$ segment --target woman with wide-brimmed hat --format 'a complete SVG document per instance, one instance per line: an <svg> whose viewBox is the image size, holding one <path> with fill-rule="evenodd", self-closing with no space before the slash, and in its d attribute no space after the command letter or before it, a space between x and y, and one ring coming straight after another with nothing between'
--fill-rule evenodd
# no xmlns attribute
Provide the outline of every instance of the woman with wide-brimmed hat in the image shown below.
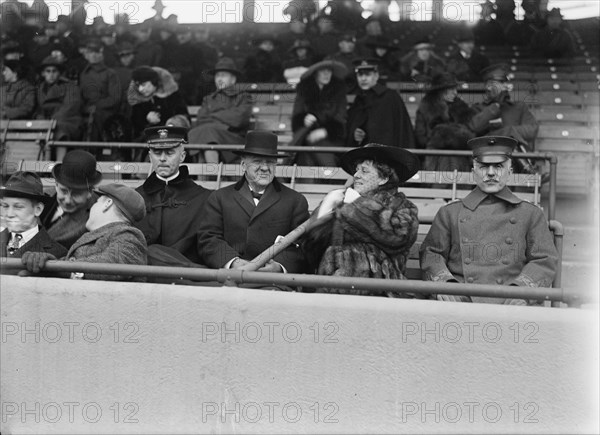
<svg viewBox="0 0 600 435"><path fill-rule="evenodd" d="M415 132L418 147L428 149L453 150L468 150L467 141L476 136L467 126L474 113L467 104L459 97L457 91L460 84L452 73L443 73L433 77L428 89L417 110L415 125ZM447 171L469 171L470 163L468 157L446 156L426 156L424 162L424 170Z"/></svg>
<svg viewBox="0 0 600 435"><path fill-rule="evenodd" d="M419 169L419 160L415 155L404 149L371 143L360 148L353 149L341 157L342 168L353 176L352 187L331 191L313 214L311 224L303 242L303 248L311 269L320 275L396 279L405 279L406 263L410 249L416 240L419 225L417 207L398 190L398 186L412 177ZM331 288L324 288L317 291L325 292L369 295L371 291L358 289L351 290Z"/></svg>
<svg viewBox="0 0 600 435"><path fill-rule="evenodd" d="M331 60L324 60L313 65L304 73L298 86L292 117L292 129L294 133L293 144L311 146L342 146L344 142L344 137L346 118L346 86L344 80L347 70L343 63ZM300 165L315 166L337 166L338 162L334 154L328 153L299 153L295 161Z"/></svg>

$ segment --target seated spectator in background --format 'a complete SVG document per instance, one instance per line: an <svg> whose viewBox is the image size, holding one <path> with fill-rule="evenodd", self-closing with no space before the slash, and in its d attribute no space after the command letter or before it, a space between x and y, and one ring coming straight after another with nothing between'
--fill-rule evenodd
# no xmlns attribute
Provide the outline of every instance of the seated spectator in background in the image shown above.
<svg viewBox="0 0 600 435"><path fill-rule="evenodd" d="M221 58L212 71L217 90L204 98L195 122L188 134L191 144L239 144L244 143L244 137L249 127L252 108L251 96L236 84L241 72L237 69L233 60L229 58ZM219 151L205 151L202 157L208 163L215 163L219 161ZM236 160L230 152L222 152L221 156L224 161L229 162Z"/></svg>
<svg viewBox="0 0 600 435"><path fill-rule="evenodd" d="M51 239L45 229L39 225L39 218L43 211L45 206L51 199L43 193L43 187L40 177L34 172L17 172L10 177L6 183L0 189L0 199L3 221L6 225L6 229L0 232L0 257L20 258L26 252L32 251L50 253L57 257L63 257L67 251L63 246Z"/></svg>
<svg viewBox="0 0 600 435"><path fill-rule="evenodd" d="M546 27L538 31L533 37L529 46L533 55L540 56L546 58L572 58L575 54L575 48L573 38L569 31L564 28L562 15L559 8L554 8L546 15Z"/></svg>
<svg viewBox="0 0 600 435"><path fill-rule="evenodd" d="M356 51L356 39L353 33L345 33L340 36L338 44L339 50L332 55L326 57L327 60L332 60L344 64L347 70L345 80L346 85L349 92L356 92L356 77L354 71L354 61L360 58Z"/></svg>
<svg viewBox="0 0 600 435"><path fill-rule="evenodd" d="M348 110L348 117L346 135L346 146L353 147L361 146L368 143L378 143L390 146L405 148L415 148L415 141L412 123L403 101L398 92L378 83L379 77L377 61L373 59L363 59L355 62L355 71L359 88L355 99Z"/></svg>
<svg viewBox="0 0 600 435"><path fill-rule="evenodd" d="M41 74L43 81L37 86L37 99L38 105L34 117L38 119L55 119L57 124L54 134L54 140L65 141L71 141L80 139L82 123L80 90L75 83L63 77L64 63L57 58L49 56L41 64ZM62 152L56 155L56 160L62 160L66 151L63 147L59 147Z"/></svg>
<svg viewBox="0 0 600 435"><path fill-rule="evenodd" d="M485 82L485 96L483 102L472 106L475 112L469 124L470 129L475 132L476 136L505 136L518 140L520 151L534 151L534 142L538 132L539 124L525 102L517 101L512 101L509 93L510 85L508 77L509 66L505 64L495 64L482 71L483 78ZM521 159L516 162L516 170L528 172L534 171L527 161Z"/></svg>
<svg viewBox="0 0 600 435"><path fill-rule="evenodd" d="M133 27L133 33L136 39L135 49L136 47L135 65L138 66L144 65L157 66L161 65L163 54L162 48L156 41L151 39L152 29L152 24L145 22L134 26Z"/></svg>
<svg viewBox="0 0 600 435"><path fill-rule="evenodd" d="M284 236L308 219L308 203L303 195L281 184L274 176L278 158L284 156L277 153L277 136L270 132L252 131L247 134L244 150L237 152L242 159L241 167L244 175L240 181L235 184L220 189L212 193L207 202L197 238L197 250L204 263L211 268L238 268L247 264L259 254L274 244L278 236ZM296 245L291 245L263 266L259 271L301 273L304 269L304 259L301 251Z"/></svg>
<svg viewBox="0 0 600 435"><path fill-rule="evenodd" d="M31 42L28 48L28 57L31 61L33 65L37 66L41 63L43 59L50 55L52 50L52 46L50 43L50 39L46 32L45 27L39 24L36 24L32 38Z"/></svg>
<svg viewBox="0 0 600 435"><path fill-rule="evenodd" d="M309 272L322 275L403 280L410 249L416 240L419 225L417 207L398 190L399 185L412 177L419 169L419 159L407 150L375 144L369 144L364 147L352 150L342 156L342 168L354 177L352 187L334 190L328 194L311 217L312 223L304 237L303 248L309 264ZM366 295L372 294L369 290L351 289L321 288L320 292Z"/></svg>
<svg viewBox="0 0 600 435"><path fill-rule="evenodd" d="M310 43L307 39L297 39L288 51L290 54L290 58L283 62L284 76L287 82L291 84L298 84L303 73L314 63L313 50Z"/></svg>
<svg viewBox="0 0 600 435"><path fill-rule="evenodd" d="M371 56L372 50L371 48L367 46L367 42L371 41L375 38L385 36L385 34L382 21L372 15L365 21L364 27L364 36L360 38L357 42L356 52L362 57L367 57Z"/></svg>
<svg viewBox="0 0 600 435"><path fill-rule="evenodd" d="M2 64L2 71L3 83L0 92L0 117L3 119L30 119L35 109L35 87L25 78L27 74L22 63L15 60L5 60Z"/></svg>
<svg viewBox="0 0 600 435"><path fill-rule="evenodd" d="M191 105L196 103L197 79L201 75L204 65L203 54L199 47L193 42L192 28L188 25L181 24L177 27L176 34L176 44L173 46L169 55L171 61L169 66L165 66L173 75L185 100L186 104ZM167 54L165 51L165 58Z"/></svg>
<svg viewBox="0 0 600 435"><path fill-rule="evenodd" d="M314 22L314 26L312 30L310 39L311 43L315 50L315 60L319 61L335 53L338 49L338 44L340 36L333 20L330 16L321 13Z"/></svg>
<svg viewBox="0 0 600 435"><path fill-rule="evenodd" d="M86 126L85 141L99 141L103 139L104 126L107 120L119 111L122 99L122 92L118 78L114 70L105 65L103 59L103 47L100 41L92 40L86 44L84 54L88 64L80 74L80 85L83 107L83 113L86 118Z"/></svg>
<svg viewBox="0 0 600 435"><path fill-rule="evenodd" d="M445 150L468 150L467 142L476 135L467 127L473 113L467 104L458 96L457 89L459 84L453 74L444 73L434 77L417 110L415 126L415 133L418 148ZM425 156L423 169L429 171L469 171L470 161L469 157L449 156Z"/></svg>
<svg viewBox="0 0 600 435"><path fill-rule="evenodd" d="M73 31L73 27L70 18L66 15L58 15L56 23L56 28L58 43L66 57L70 59L74 59L78 54L78 48Z"/></svg>
<svg viewBox="0 0 600 435"><path fill-rule="evenodd" d="M118 47L116 41L116 32L112 26L106 26L98 35L103 45L103 55L105 64L109 67L112 68L116 67L119 63L118 58Z"/></svg>
<svg viewBox="0 0 600 435"><path fill-rule="evenodd" d="M372 37L365 42L366 46L371 49L371 53L366 56L378 60L380 80L382 83L399 79L400 75L400 62L395 53L398 49L398 46L384 36L379 36L375 37Z"/></svg>
<svg viewBox="0 0 600 435"><path fill-rule="evenodd" d="M543 211L536 206L515 196L506 185L512 173L511 155L518 142L510 138L494 136L472 139L468 144L473 150L473 172L477 186L467 197L450 203L439 210L429 232L420 248L420 261L425 280L443 282L457 282L532 287L550 287L556 274L558 256ZM516 305L527 305L526 300L460 296L438 294L438 300L462 302L477 302Z"/></svg>
<svg viewBox="0 0 600 435"><path fill-rule="evenodd" d="M418 82L426 82L430 81L432 77L445 71L445 66L444 61L433 52L434 46L427 40L423 40L416 43L413 47L411 52L401 58L400 62L401 76L403 80L410 80Z"/></svg>
<svg viewBox="0 0 600 435"><path fill-rule="evenodd" d="M170 247L191 235L195 235L203 218L202 211L205 203L211 192L195 183L189 176L188 167L182 164L186 155L184 145L187 140L187 132L185 128L165 126L159 126L146 129L145 136L148 144L150 161L152 165L152 172L146 181L136 189L144 199L146 210L146 216L134 225L144 233L147 244L159 244ZM190 246L195 251L195 242Z"/></svg>
<svg viewBox="0 0 600 435"><path fill-rule="evenodd" d="M157 67L139 66L132 73L132 80L128 88L127 100L131 108L131 119L134 141L138 142L143 141L143 131L147 128L152 126L169 124L169 120L177 116L186 120L189 128L189 118L187 106L172 75L167 70Z"/></svg>
<svg viewBox="0 0 600 435"><path fill-rule="evenodd" d="M291 21L302 21L309 20L312 15L317 12L317 8L314 1L310 0L291 0L288 4L283 11L283 15L289 15Z"/></svg>
<svg viewBox="0 0 600 435"><path fill-rule="evenodd" d="M447 61L447 71L455 75L458 80L469 82L482 82L482 78L481 71L490 65L489 59L484 55L475 49L475 42L473 33L468 30L463 30L456 39L456 48Z"/></svg>
<svg viewBox="0 0 600 435"><path fill-rule="evenodd" d="M117 52L119 63L114 69L115 73L116 73L123 92L123 102L127 102L127 94L131 80L132 74L134 69L133 64L135 53L134 45L126 41L118 45Z"/></svg>
<svg viewBox="0 0 600 435"><path fill-rule="evenodd" d="M346 67L340 62L329 60L324 60L313 65L304 73L300 82L297 87L292 116L292 129L294 133L292 145L323 146L343 146L345 141L345 125L347 113L346 87L344 81L346 74ZM337 167L339 163L335 155L331 153L298 153L295 162L300 165Z"/></svg>
<svg viewBox="0 0 600 435"><path fill-rule="evenodd" d="M85 226L89 232L84 234L71 246L66 255L60 259L64 261L74 261L94 263L141 265L147 264L147 247L142 232L132 225L143 218L145 213L144 201L140 194L127 186L113 183L98 188L97 192L99 196L97 201L92 207ZM29 272L36 274L42 270L48 260L56 260L56 256L48 253L28 252L23 255L21 259ZM77 273L68 274L73 279L84 279L118 281L131 281L133 277L120 275Z"/></svg>
<svg viewBox="0 0 600 435"><path fill-rule="evenodd" d="M282 62L274 51L275 45L279 42L272 36L266 35L253 40L254 44L257 48L255 52L247 57L244 64L244 77L247 82L260 83L283 82L283 75Z"/></svg>
<svg viewBox="0 0 600 435"><path fill-rule="evenodd" d="M93 192L93 188L102 180L102 174L96 170L96 160L90 153L80 150L67 152L61 164L55 165L52 171L56 187L56 193L51 202L41 216L41 222L53 239L68 249L81 236L87 231L85 225L91 208L98 198Z"/></svg>
<svg viewBox="0 0 600 435"><path fill-rule="evenodd" d="M487 0L481 4L481 17L473 29L475 36L477 45L491 45L493 46L502 45L506 43L502 26L495 20L495 5L489 0Z"/></svg>
<svg viewBox="0 0 600 435"><path fill-rule="evenodd" d="M288 47L292 46L295 41L298 40L308 39L307 29L307 25L306 21L298 20L292 20L289 24L288 32L280 34L280 40L283 47Z"/></svg>
<svg viewBox="0 0 600 435"><path fill-rule="evenodd" d="M205 72L212 68L217 62L220 56L220 50L210 42L210 29L206 26L202 26L195 29L194 34L194 44L197 50L199 50L201 54L201 64L200 69L201 73L195 78L196 86L195 96L196 100L193 104L200 104L205 96L215 91L214 79Z"/></svg>

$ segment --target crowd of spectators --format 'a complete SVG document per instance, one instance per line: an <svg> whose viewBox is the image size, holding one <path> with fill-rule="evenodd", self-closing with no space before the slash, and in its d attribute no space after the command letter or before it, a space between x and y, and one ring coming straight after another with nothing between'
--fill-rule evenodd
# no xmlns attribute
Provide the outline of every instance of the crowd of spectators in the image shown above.
<svg viewBox="0 0 600 435"><path fill-rule="evenodd" d="M346 91L363 97L355 72L356 63L365 59L377 64L378 87L389 81L416 81L430 84L444 72L451 72L458 81L481 81L489 60L475 48L480 44L516 44L530 47L537 55L557 58L574 56L573 39L563 22L560 10L541 11L536 0L523 2L525 20L516 21L514 0L488 1L482 5L481 19L472 31L465 28L455 35L453 50L443 54L428 38L400 42L384 6L387 2L380 2L369 18L364 19L361 4L355 1L332 1L319 12L311 1L292 1L286 10L291 20L288 31L280 35L259 35L240 49L233 60L223 56L217 40L212 44L208 27L179 24L177 16L162 17L163 2L155 2L156 16L137 24L130 24L126 14L116 15L116 25L107 25L100 16L90 25L85 25L85 9L79 7L69 16L61 15L51 23L45 0L36 0L30 8L17 0L7 0L2 5L2 76L1 117L9 119L56 119L58 124L54 136L56 140L115 141L142 141L142 131L148 127L166 124L192 128L191 139L199 143L241 143L249 124L249 107L233 107L240 119L228 112L234 105L226 100L248 103L249 97L234 85L241 82L299 82L298 95L303 101L329 97L331 85L310 91L321 72L314 70L322 61L335 62L333 83L343 82ZM317 116L319 123L326 122L327 137L331 143L357 144L354 128L344 130ZM191 105L203 105L196 122L192 125L187 108ZM196 157L196 161L228 160L213 153ZM340 108L329 119L351 123ZM312 127L305 114L303 122L293 121L294 129ZM311 132L310 142L318 142L326 137L316 138L321 129ZM412 147L412 132L408 142L401 140L401 147ZM144 158L120 154L109 158ZM340 63L345 67L344 77L338 77ZM309 104L302 111L322 110ZM57 159L63 158L65 150L58 149ZM294 117L301 112L297 104Z"/></svg>

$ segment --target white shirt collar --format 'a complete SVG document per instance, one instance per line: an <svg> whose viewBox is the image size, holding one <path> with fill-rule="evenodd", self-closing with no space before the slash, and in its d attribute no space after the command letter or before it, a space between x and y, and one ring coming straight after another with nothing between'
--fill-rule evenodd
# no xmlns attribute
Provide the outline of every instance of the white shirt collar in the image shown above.
<svg viewBox="0 0 600 435"><path fill-rule="evenodd" d="M166 178L162 177L156 173L157 178L163 181L168 184L168 183L178 177L180 173L179 170L172 176Z"/></svg>
<svg viewBox="0 0 600 435"><path fill-rule="evenodd" d="M39 226L37 225L32 228L26 231L20 233L22 237L20 244L21 247L27 243L37 235L39 231ZM17 233L11 232L11 240L14 240L14 235Z"/></svg>

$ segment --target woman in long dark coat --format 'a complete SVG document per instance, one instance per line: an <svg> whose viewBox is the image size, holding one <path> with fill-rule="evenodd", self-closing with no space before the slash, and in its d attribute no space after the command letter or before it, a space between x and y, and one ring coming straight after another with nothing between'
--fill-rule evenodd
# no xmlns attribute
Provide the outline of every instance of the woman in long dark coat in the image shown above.
<svg viewBox="0 0 600 435"><path fill-rule="evenodd" d="M293 144L309 146L343 146L347 113L346 86L344 80L347 70L342 63L330 60L325 60L312 65L302 76L301 80L297 87L297 92L292 115ZM296 164L307 166L338 166L338 160L333 153L299 153L296 158Z"/></svg>
<svg viewBox="0 0 600 435"><path fill-rule="evenodd" d="M411 178L419 169L418 157L406 150L377 144L369 144L363 147L352 150L342 156L342 166L345 171L354 175L353 187L331 191L311 217L312 222L302 244L310 267L319 275L392 279L405 279L406 263L410 249L416 240L419 225L417 207L398 190L399 184ZM371 291L356 289L321 288L321 292L369 295Z"/></svg>
<svg viewBox="0 0 600 435"><path fill-rule="evenodd" d="M2 73L4 81L0 91L0 117L3 119L29 119L33 113L35 106L35 88L27 79L27 73L25 70L25 66L22 62L15 60L5 60L2 66Z"/></svg>
<svg viewBox="0 0 600 435"><path fill-rule="evenodd" d="M467 141L476 135L466 126L474 113L469 106L457 94L458 83L453 74L443 73L433 78L429 89L420 104L416 114L415 131L418 147L428 149L451 150L468 150ZM426 156L423 170L436 171L470 171L469 157L441 156Z"/></svg>

